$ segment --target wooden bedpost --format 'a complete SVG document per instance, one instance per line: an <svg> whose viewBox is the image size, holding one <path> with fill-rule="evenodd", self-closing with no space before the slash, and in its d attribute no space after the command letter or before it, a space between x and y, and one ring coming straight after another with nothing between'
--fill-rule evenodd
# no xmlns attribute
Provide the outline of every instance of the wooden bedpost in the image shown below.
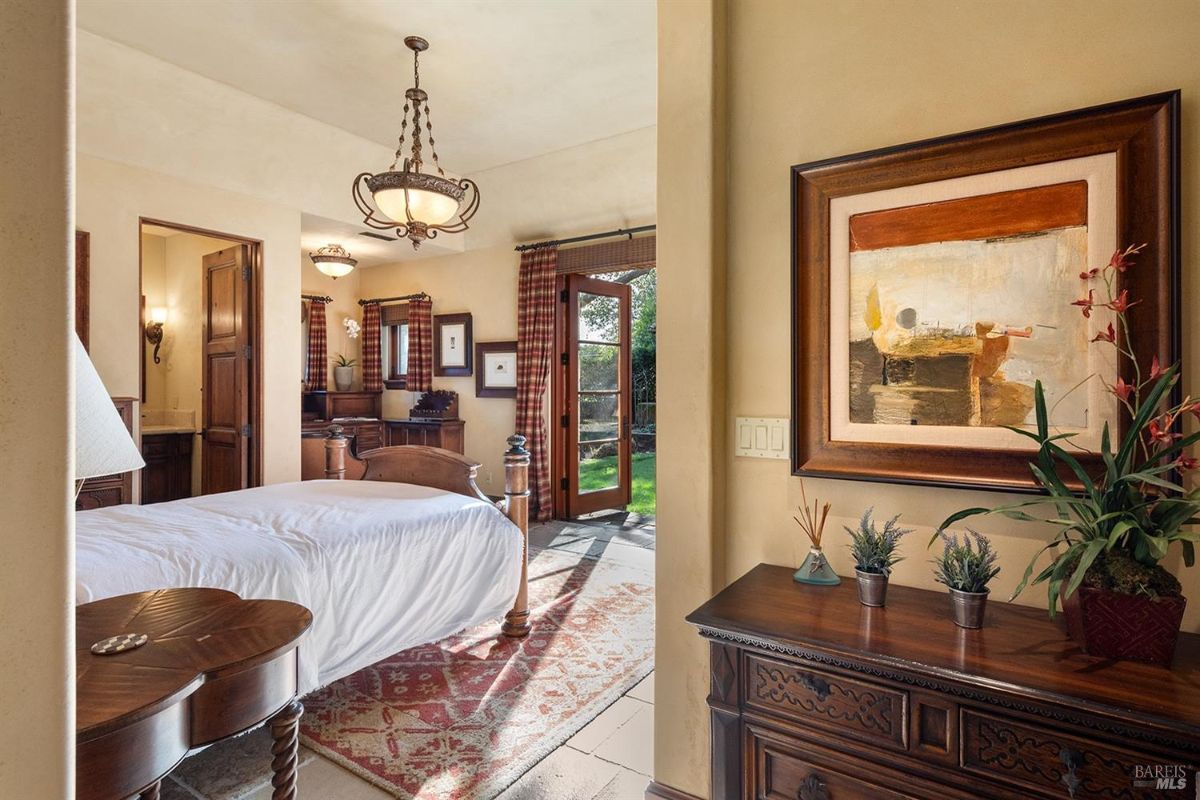
<svg viewBox="0 0 1200 800"><path fill-rule="evenodd" d="M346 458L347 440L343 433L343 428L339 425L331 425L325 440L325 479L344 480L346 473Z"/></svg>
<svg viewBox="0 0 1200 800"><path fill-rule="evenodd" d="M503 634L511 638L522 638L530 632L528 600L528 574L529 478L530 453L525 449L526 438L517 433L507 439L509 447L505 454L505 511L510 520L517 525L522 535L521 576L516 599L513 608L506 615L502 628Z"/></svg>

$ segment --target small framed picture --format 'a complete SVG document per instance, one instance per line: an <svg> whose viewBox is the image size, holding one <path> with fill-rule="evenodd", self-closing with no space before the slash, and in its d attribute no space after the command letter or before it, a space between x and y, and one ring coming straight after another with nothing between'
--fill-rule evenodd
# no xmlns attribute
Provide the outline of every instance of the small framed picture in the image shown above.
<svg viewBox="0 0 1200 800"><path fill-rule="evenodd" d="M435 376L456 377L464 377L472 375L472 315L468 313L434 315L434 372Z"/></svg>
<svg viewBox="0 0 1200 800"><path fill-rule="evenodd" d="M476 380L476 397L516 397L516 388L517 344L514 340L500 342L484 342L475 344Z"/></svg>

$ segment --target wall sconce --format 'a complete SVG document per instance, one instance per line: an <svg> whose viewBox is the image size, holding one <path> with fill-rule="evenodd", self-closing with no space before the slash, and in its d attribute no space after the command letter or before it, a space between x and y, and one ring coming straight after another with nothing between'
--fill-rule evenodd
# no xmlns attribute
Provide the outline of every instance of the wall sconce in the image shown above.
<svg viewBox="0 0 1200 800"><path fill-rule="evenodd" d="M153 360L156 365L160 363L159 351L163 337L163 327L167 319L167 309L164 307L155 307L151 309L150 318L145 327L145 335L148 342L154 345Z"/></svg>

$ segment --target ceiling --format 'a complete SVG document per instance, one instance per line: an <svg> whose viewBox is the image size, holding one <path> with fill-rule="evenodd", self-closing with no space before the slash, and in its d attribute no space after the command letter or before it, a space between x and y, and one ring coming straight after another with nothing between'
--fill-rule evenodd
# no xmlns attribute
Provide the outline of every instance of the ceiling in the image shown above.
<svg viewBox="0 0 1200 800"><path fill-rule="evenodd" d="M77 19L81 28L393 149L399 130L404 89L412 84L412 59L402 40L411 33L427 38L432 46L421 58L421 86L427 90L439 155L447 171L467 174L655 125L656 103L656 0L305 0L301 2L247 2L239 0L78 0Z"/></svg>

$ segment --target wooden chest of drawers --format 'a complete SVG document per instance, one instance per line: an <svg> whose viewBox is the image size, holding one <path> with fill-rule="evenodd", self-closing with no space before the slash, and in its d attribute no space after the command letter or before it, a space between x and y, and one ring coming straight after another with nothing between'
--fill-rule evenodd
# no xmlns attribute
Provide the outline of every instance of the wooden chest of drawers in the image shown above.
<svg viewBox="0 0 1200 800"><path fill-rule="evenodd" d="M712 797L786 800L1028 800L1060 798L1119 800L1192 800L1200 760L1200 635L1182 634L1173 670L1129 662L1107 662L1085 656L1042 610L992 602L984 629L969 632L952 624L946 594L891 586L886 609L860 606L852 579L835 588L794 584L790 569L760 565L688 617L710 641L710 714L712 729Z"/></svg>
<svg viewBox="0 0 1200 800"><path fill-rule="evenodd" d="M460 419L410 419L387 420L389 446L408 445L424 445L449 450L460 454L464 454L464 421Z"/></svg>

